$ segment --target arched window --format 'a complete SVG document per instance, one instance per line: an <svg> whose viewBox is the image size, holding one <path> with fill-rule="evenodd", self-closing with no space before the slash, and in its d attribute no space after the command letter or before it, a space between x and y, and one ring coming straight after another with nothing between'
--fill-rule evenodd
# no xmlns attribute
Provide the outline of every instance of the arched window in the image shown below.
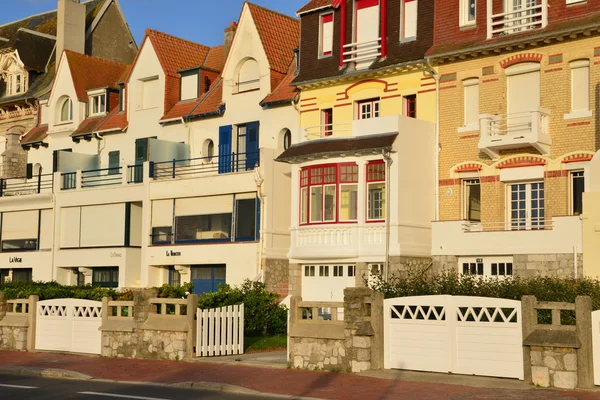
<svg viewBox="0 0 600 400"><path fill-rule="evenodd" d="M287 150L292 144L292 140L291 131L288 129L284 129L282 137L283 145L284 150Z"/></svg>
<svg viewBox="0 0 600 400"><path fill-rule="evenodd" d="M73 117L73 106L72 102L70 98L66 98L62 100L61 99L60 108L60 119L59 117L60 122L65 122L72 121Z"/></svg>
<svg viewBox="0 0 600 400"><path fill-rule="evenodd" d="M236 84L237 92L241 92L253 90L260 88L260 75L259 66L256 60L250 58L243 61L239 65L237 74L236 79Z"/></svg>
<svg viewBox="0 0 600 400"><path fill-rule="evenodd" d="M214 155L214 142L210 139L208 139L204 142L203 147L203 156L205 157L206 161L207 162L211 162Z"/></svg>

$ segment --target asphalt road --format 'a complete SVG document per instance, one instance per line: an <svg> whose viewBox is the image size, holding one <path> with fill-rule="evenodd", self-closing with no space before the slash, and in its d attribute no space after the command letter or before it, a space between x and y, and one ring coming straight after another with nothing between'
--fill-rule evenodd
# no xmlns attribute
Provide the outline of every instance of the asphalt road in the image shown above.
<svg viewBox="0 0 600 400"><path fill-rule="evenodd" d="M110 400L122 399L127 400L185 400L190 399L199 400L248 400L273 399L272 396L264 397L222 392L215 392L192 389L184 389L138 384L126 384L106 382L54 379L36 377L0 375L0 400L25 400L29 399L44 400L69 400L73 399Z"/></svg>

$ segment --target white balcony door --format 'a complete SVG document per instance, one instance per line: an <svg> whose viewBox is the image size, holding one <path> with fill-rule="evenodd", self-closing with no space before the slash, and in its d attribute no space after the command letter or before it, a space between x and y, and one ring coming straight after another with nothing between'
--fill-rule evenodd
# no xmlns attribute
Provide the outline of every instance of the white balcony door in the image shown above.
<svg viewBox="0 0 600 400"><path fill-rule="evenodd" d="M533 182L531 183L524 183L510 184L509 189L510 214L511 228L513 230L544 229L545 211L545 203L544 182Z"/></svg>
<svg viewBox="0 0 600 400"><path fill-rule="evenodd" d="M516 26L511 32L516 32L520 31L524 29L529 29L529 27L519 27L534 22L533 18L527 18L527 16L533 14L537 10L527 10L535 5L537 0L508 0L507 5L508 10L511 14L506 17L510 20L514 20L513 22L509 22L508 26ZM525 10L526 11L517 12L521 10Z"/></svg>
<svg viewBox="0 0 600 400"><path fill-rule="evenodd" d="M376 56L379 43L380 31L379 27L380 21L379 0L357 0L355 4L356 10L356 14L355 29L357 46L352 50L358 50L354 57L360 58L362 56L366 57L365 59L356 61L356 69L366 68L371 64Z"/></svg>
<svg viewBox="0 0 600 400"><path fill-rule="evenodd" d="M507 101L508 114L506 122L506 129L508 133L525 134L531 132L532 117L531 112L540 108L540 71L538 70L508 76L508 92Z"/></svg>

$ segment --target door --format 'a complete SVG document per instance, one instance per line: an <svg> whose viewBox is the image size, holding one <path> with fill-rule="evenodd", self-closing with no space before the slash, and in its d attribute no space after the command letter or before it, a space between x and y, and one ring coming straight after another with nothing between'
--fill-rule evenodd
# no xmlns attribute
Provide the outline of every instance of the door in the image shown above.
<svg viewBox="0 0 600 400"><path fill-rule="evenodd" d="M357 45L355 49L359 51L353 57L367 56L368 59L356 62L356 69L366 68L372 63L376 56L379 43L380 33L379 25L380 21L379 0L357 0L355 4L356 10L355 33L356 41ZM373 57L368 57L371 54Z"/></svg>
<svg viewBox="0 0 600 400"><path fill-rule="evenodd" d="M219 174L232 172L232 124L227 126L221 126L219 129L218 162L219 160L218 171Z"/></svg>
<svg viewBox="0 0 600 400"><path fill-rule="evenodd" d="M251 122L246 125L246 170L253 170L259 162L259 122Z"/></svg>
<svg viewBox="0 0 600 400"><path fill-rule="evenodd" d="M535 182L533 183L523 183L513 184L509 186L510 205L510 213L511 229L514 230L544 229L545 211L545 203L544 182Z"/></svg>
<svg viewBox="0 0 600 400"><path fill-rule="evenodd" d="M120 163L120 151L116 150L118 151L113 151L109 152L109 173L110 175L117 174L121 171L119 171Z"/></svg>
<svg viewBox="0 0 600 400"><path fill-rule="evenodd" d="M217 265L207 265L193 266L191 269L191 280L194 285L193 291L198 295L209 292L214 292L218 290L218 284L226 284L226 266L222 263Z"/></svg>
<svg viewBox="0 0 600 400"><path fill-rule="evenodd" d="M135 157L136 165L142 164L146 161L148 161L148 138L140 138L135 140Z"/></svg>

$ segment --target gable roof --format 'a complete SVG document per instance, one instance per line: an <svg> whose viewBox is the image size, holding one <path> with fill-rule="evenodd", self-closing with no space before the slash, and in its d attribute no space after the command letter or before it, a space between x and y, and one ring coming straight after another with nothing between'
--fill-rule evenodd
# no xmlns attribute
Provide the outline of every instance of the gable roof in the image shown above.
<svg viewBox="0 0 600 400"><path fill-rule="evenodd" d="M299 47L300 33L300 21L297 19L248 2L248 6L263 45L271 69L283 74L287 74L288 68L294 56L293 50Z"/></svg>
<svg viewBox="0 0 600 400"><path fill-rule="evenodd" d="M221 72L223 70L225 62L225 45L220 45L211 48L207 56L203 66L206 68Z"/></svg>
<svg viewBox="0 0 600 400"><path fill-rule="evenodd" d="M224 105L222 98L223 86L223 82L220 78L213 86L198 105L188 116L193 117L199 118L222 113Z"/></svg>
<svg viewBox="0 0 600 400"><path fill-rule="evenodd" d="M108 87L115 87L116 83L127 69L127 65L122 64L74 52L69 50L65 50L65 58L68 63L70 69L73 82L79 101L88 101L87 90Z"/></svg>
<svg viewBox="0 0 600 400"><path fill-rule="evenodd" d="M297 11L297 15L299 15L312 11L314 11L331 6L332 6L334 1L332 0L310 0L309 2L302 7Z"/></svg>
<svg viewBox="0 0 600 400"><path fill-rule="evenodd" d="M48 135L47 133L48 129L48 125L40 125L42 126L37 126L31 129L21 140L21 145L28 144L38 143L43 141Z"/></svg>
<svg viewBox="0 0 600 400"><path fill-rule="evenodd" d="M275 88L272 92L263 99L260 104L262 106L274 105L280 103L289 102L295 99L299 92L299 90L296 86L292 86L291 83L295 77L296 71L296 64L295 60L293 60L288 70L287 74Z"/></svg>
<svg viewBox="0 0 600 400"><path fill-rule="evenodd" d="M179 78L179 75L177 71L194 66L203 66L211 49L207 46L189 41L164 33L154 30L146 29L146 37L150 39L165 74L172 77Z"/></svg>

